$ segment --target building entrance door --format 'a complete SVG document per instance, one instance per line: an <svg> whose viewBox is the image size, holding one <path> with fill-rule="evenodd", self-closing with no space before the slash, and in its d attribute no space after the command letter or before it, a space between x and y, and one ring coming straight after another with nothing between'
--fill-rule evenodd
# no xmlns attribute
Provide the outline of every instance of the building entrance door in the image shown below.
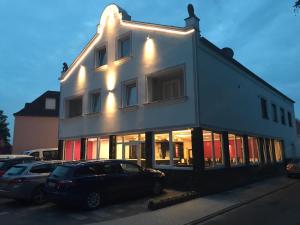
<svg viewBox="0 0 300 225"><path fill-rule="evenodd" d="M124 159L127 160L131 161L135 163L136 163L141 166L141 146L140 142L130 142L128 143L124 143Z"/></svg>

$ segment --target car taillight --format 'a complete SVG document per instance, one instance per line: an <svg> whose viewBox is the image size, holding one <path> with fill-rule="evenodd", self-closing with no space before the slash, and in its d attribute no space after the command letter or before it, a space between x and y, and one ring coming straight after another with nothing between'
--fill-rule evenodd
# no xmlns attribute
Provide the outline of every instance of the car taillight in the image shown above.
<svg viewBox="0 0 300 225"><path fill-rule="evenodd" d="M59 181L56 185L56 188L60 190L68 188L74 185L74 182L71 180L63 180Z"/></svg>

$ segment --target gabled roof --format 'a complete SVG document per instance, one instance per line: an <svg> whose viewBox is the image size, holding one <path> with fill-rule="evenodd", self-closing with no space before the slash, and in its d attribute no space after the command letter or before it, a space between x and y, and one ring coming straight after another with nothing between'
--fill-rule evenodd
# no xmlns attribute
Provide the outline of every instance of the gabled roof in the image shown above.
<svg viewBox="0 0 300 225"><path fill-rule="evenodd" d="M56 91L46 91L46 92L30 103L26 103L23 109L15 113L14 112L14 116L24 116L43 117L58 117L59 115L59 106L60 92ZM56 103L55 110L50 110L45 108L45 103L47 98L52 98L56 99Z"/></svg>

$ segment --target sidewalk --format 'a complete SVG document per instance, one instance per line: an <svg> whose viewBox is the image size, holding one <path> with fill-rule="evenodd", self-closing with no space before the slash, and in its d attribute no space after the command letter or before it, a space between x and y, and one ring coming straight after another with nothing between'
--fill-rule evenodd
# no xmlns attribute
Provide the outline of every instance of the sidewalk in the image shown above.
<svg viewBox="0 0 300 225"><path fill-rule="evenodd" d="M300 181L297 180L289 179L285 177L278 177L251 184L246 186L229 191L217 194L199 198L193 200L169 207L154 211L149 211L132 216L103 222L96 224L107 225L142 225L163 225L170 224L175 225L194 224L203 221L203 220L225 212L231 209L248 203L269 194L277 191Z"/></svg>

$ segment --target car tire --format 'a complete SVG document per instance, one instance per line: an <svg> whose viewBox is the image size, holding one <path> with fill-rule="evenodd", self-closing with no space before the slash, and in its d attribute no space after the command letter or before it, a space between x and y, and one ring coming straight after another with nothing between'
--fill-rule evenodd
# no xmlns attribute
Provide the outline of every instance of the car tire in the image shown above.
<svg viewBox="0 0 300 225"><path fill-rule="evenodd" d="M85 202L85 208L89 210L93 210L99 208L102 202L102 200L100 194L101 193L95 192L90 192L86 195Z"/></svg>
<svg viewBox="0 0 300 225"><path fill-rule="evenodd" d="M162 183L159 181L155 181L153 185L152 192L154 195L158 195L162 193L163 187Z"/></svg>
<svg viewBox="0 0 300 225"><path fill-rule="evenodd" d="M36 188L33 192L31 198L31 202L34 204L38 205L42 204L46 202L46 197L43 186L40 186Z"/></svg>

